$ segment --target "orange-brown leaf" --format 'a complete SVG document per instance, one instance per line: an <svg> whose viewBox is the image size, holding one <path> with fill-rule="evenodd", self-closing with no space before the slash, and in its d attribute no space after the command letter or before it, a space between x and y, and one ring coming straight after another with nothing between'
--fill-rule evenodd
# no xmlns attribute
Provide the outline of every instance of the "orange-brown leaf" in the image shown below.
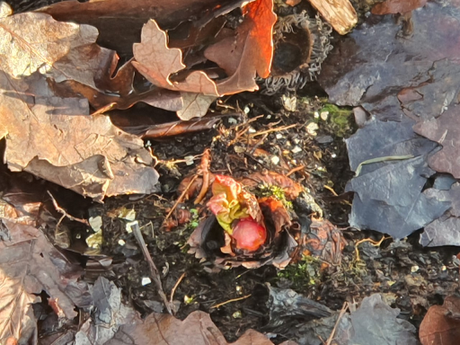
<svg viewBox="0 0 460 345"><path fill-rule="evenodd" d="M246 14L243 23L237 28L234 36L228 37L216 43L208 48L205 52L206 57L226 69L227 73L234 72L227 78L217 83L218 90L220 94L234 94L243 91L252 91L258 89L255 79L257 73L261 77L265 78L269 76L273 55L273 43L272 39L273 31L273 26L277 18L273 10L273 0L256 0L245 7Z"/></svg>
<svg viewBox="0 0 460 345"><path fill-rule="evenodd" d="M388 0L377 4L373 7L371 12L376 15L395 14L402 14L410 12L415 9L425 6L428 0Z"/></svg>

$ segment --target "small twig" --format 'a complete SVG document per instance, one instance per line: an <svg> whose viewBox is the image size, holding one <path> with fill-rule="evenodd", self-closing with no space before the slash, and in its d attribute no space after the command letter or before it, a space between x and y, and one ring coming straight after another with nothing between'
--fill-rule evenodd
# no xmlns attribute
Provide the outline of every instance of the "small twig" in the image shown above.
<svg viewBox="0 0 460 345"><path fill-rule="evenodd" d="M170 302L171 305L173 302L174 297L176 290L184 278L186 274L186 272L184 272L179 278L173 287L171 291L169 303Z"/></svg>
<svg viewBox="0 0 460 345"><path fill-rule="evenodd" d="M64 209L60 207L55 199L52 194L48 191L47 192L48 194L51 198L53 204L57 212L61 213L63 216L59 222L60 223L61 222L63 217L66 217L73 221L76 221L84 224L88 226L90 225L88 221L88 220L75 217L67 213Z"/></svg>
<svg viewBox="0 0 460 345"><path fill-rule="evenodd" d="M143 254L149 266L151 274L151 277L156 286L157 291L163 302L169 314L173 315L173 310L172 312L171 306L164 292L161 281L159 272L147 248L141 232L137 221L135 221L130 223L130 227L137 241L141 248Z"/></svg>
<svg viewBox="0 0 460 345"><path fill-rule="evenodd" d="M348 308L348 302L344 302L343 306L340 312L336 322L332 331L326 343L326 345L331 345L332 342L339 324L345 313Z"/></svg>
<svg viewBox="0 0 460 345"><path fill-rule="evenodd" d="M210 149L206 148L203 154L200 167L202 178L202 184L201 189L199 194L196 198L194 202L195 205L199 204L202 201L206 194L208 190L210 177L209 166L211 158L211 153Z"/></svg>
<svg viewBox="0 0 460 345"><path fill-rule="evenodd" d="M190 181L189 183L179 197L171 209L166 216L163 222L164 222L169 219L169 218L177 207L180 202L182 202L182 201L189 189L193 183L198 177L198 175L195 175Z"/></svg>
<svg viewBox="0 0 460 345"><path fill-rule="evenodd" d="M296 167L290 170L286 175L286 177L290 176L292 174L305 168L306 167L302 165L297 167Z"/></svg>
<svg viewBox="0 0 460 345"><path fill-rule="evenodd" d="M260 136L261 135L279 131L286 130L291 128L296 127L299 125L297 124L290 124L292 125L277 127L278 128L273 128L263 131L257 132L253 134L249 135L252 137Z"/></svg>
<svg viewBox="0 0 460 345"><path fill-rule="evenodd" d="M232 299L226 301L215 305L210 307L210 309L217 308L218 308L229 303L235 302L246 299L252 296L251 295L250 293L249 295L243 296L238 298Z"/></svg>
<svg viewBox="0 0 460 345"><path fill-rule="evenodd" d="M370 239L369 238L360 240L357 243L356 241L355 245L356 261L361 261L359 252L358 245L363 243L366 242L370 242L372 246L376 247L380 246L383 241L392 237L387 237L383 236L379 241L377 241Z"/></svg>

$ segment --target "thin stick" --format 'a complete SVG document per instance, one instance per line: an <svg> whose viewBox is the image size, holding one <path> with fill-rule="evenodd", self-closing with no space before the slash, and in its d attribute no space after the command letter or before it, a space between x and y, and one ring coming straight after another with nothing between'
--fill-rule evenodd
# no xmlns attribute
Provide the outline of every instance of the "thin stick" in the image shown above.
<svg viewBox="0 0 460 345"><path fill-rule="evenodd" d="M326 345L331 345L332 342L336 332L338 326L347 309L348 309L348 302L344 302L343 306L340 312L334 327L326 343Z"/></svg>
<svg viewBox="0 0 460 345"><path fill-rule="evenodd" d="M195 175L191 180L179 197L176 202L166 216L163 222L165 222L171 215L177 207L180 202L182 202L182 201L185 196L185 195L193 183L198 177L198 175Z"/></svg>
<svg viewBox="0 0 460 345"><path fill-rule="evenodd" d="M210 159L211 159L210 149L205 149L204 153L203 154L201 162L200 167L202 178L202 184L201 189L199 194L196 198L194 202L195 205L199 204L202 201L206 194L209 188L210 173L209 170Z"/></svg>
<svg viewBox="0 0 460 345"><path fill-rule="evenodd" d="M252 296L251 295L251 294L245 296L233 299L228 300L224 302L220 303L210 307L210 309L217 308L218 308L229 303L235 302L246 299Z"/></svg>
<svg viewBox="0 0 460 345"><path fill-rule="evenodd" d="M158 291L157 291L163 302L169 314L173 315L173 310L172 312L171 306L164 292L161 281L159 272L148 250L147 249L146 244L144 240L137 221L133 221L130 225L132 231L137 241L140 246L144 256L149 266L151 274L152 279L155 284Z"/></svg>
<svg viewBox="0 0 460 345"><path fill-rule="evenodd" d="M52 194L48 191L47 192L48 194L51 198L53 204L57 212L61 213L63 216L69 218L70 220L79 222L89 226L90 225L88 221L88 220L75 217L67 213L64 209L60 207L55 199ZM60 220L59 223L61 222Z"/></svg>
<svg viewBox="0 0 460 345"><path fill-rule="evenodd" d="M300 166L294 168L289 171L286 175L287 177L296 172L301 170L305 168L305 166L304 165L300 165Z"/></svg>
<svg viewBox="0 0 460 345"><path fill-rule="evenodd" d="M380 246L383 241L390 238L391 237L385 237L383 234L383 237L378 241L373 240L369 238L363 239L356 242L355 245L356 261L360 261L361 260L360 257L358 246L363 243L366 242L370 242L372 246L376 247Z"/></svg>
<svg viewBox="0 0 460 345"><path fill-rule="evenodd" d="M173 302L174 297L176 290L184 278L186 274L186 272L184 272L179 278L173 287L171 291L169 303L170 302L171 305Z"/></svg>
<svg viewBox="0 0 460 345"><path fill-rule="evenodd" d="M274 128L263 131L258 132L250 135L252 137L258 136L269 133L276 132L289 129L298 126L298 124L291 124L291 125Z"/></svg>

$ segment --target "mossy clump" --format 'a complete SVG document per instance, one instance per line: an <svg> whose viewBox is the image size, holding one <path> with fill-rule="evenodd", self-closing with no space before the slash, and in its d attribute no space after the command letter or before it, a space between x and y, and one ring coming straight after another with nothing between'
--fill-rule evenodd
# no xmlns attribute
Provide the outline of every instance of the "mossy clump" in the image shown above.
<svg viewBox="0 0 460 345"><path fill-rule="evenodd" d="M258 189L254 192L257 197L269 197L271 196L282 202L285 207L289 210L292 210L293 206L291 201L287 200L286 195L284 189L278 186L274 185L261 184L256 188Z"/></svg>
<svg viewBox="0 0 460 345"><path fill-rule="evenodd" d="M289 280L292 284L291 288L301 290L309 286L314 286L320 283L322 275L322 269L321 271L322 262L317 258L311 257L313 256L304 255L300 261L294 264L288 265L284 270L280 270L277 275L278 279Z"/></svg>
<svg viewBox="0 0 460 345"><path fill-rule="evenodd" d="M327 121L330 132L336 136L341 138L350 136L355 130L352 123L352 116L353 112L350 107L339 107L336 105L328 103L325 103L321 109L319 110L319 114L327 114Z"/></svg>

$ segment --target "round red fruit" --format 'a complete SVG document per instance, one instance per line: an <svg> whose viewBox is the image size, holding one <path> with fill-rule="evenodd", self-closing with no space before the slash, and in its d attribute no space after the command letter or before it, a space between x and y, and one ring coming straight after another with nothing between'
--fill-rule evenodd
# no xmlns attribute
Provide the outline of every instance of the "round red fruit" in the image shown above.
<svg viewBox="0 0 460 345"><path fill-rule="evenodd" d="M260 246L264 244L266 239L266 229L250 217L239 220L238 223L234 227L232 236L235 240L237 249L241 249L252 252L258 250Z"/></svg>

